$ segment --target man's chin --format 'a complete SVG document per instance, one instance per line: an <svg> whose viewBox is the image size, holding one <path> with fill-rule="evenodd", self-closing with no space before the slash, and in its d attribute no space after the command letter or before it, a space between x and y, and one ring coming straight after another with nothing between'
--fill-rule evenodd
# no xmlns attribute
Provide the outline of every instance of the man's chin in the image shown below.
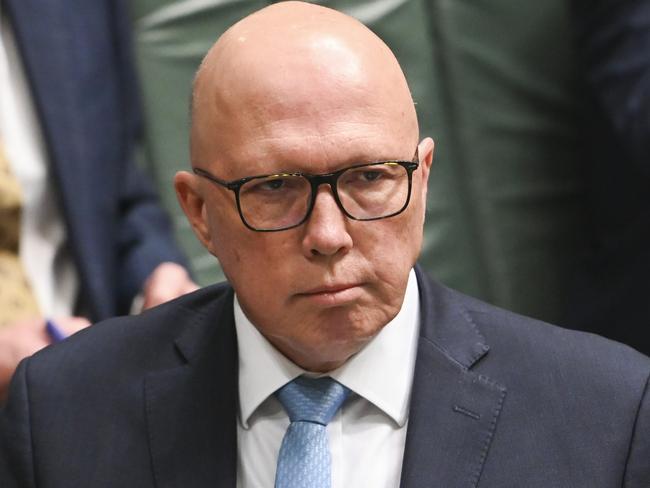
<svg viewBox="0 0 650 488"><path fill-rule="evenodd" d="M375 337L382 327L373 327L369 325L364 327L353 324L344 325L340 322L334 323L320 322L318 334L311 336L309 342L292 340L290 345L282 340L272 342L280 352L295 364L308 371L322 373L334 370L360 351Z"/></svg>

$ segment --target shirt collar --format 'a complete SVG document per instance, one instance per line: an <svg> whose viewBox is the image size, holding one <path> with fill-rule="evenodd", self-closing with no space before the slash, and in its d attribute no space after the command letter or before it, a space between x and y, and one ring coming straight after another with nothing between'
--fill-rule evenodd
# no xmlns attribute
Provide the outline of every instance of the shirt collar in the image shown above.
<svg viewBox="0 0 650 488"><path fill-rule="evenodd" d="M338 368L327 374L376 406L401 427L406 423L414 369L419 328L419 301L417 281L414 270L411 270L403 303L399 313L364 348ZM234 314L238 345L239 361L239 391L240 419L244 428L248 428L249 419L258 407L280 387L306 372L287 358L270 344L244 314L235 295L234 302Z"/></svg>

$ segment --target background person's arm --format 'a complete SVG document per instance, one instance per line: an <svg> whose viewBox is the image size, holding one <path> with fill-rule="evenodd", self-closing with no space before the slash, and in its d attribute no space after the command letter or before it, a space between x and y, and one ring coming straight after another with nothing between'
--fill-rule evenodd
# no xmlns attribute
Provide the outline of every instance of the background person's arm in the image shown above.
<svg viewBox="0 0 650 488"><path fill-rule="evenodd" d="M144 295L144 307L153 306L197 288L186 271L187 266L185 258L175 242L171 224L147 175L136 165L133 159L141 133L141 121L140 101L132 55L130 39L131 34L124 2L114 2L113 30L119 64L124 116L123 124L125 136L128 140L125 169L121 182L118 206L118 275L117 285L118 309L129 310L134 297L140 293Z"/></svg>

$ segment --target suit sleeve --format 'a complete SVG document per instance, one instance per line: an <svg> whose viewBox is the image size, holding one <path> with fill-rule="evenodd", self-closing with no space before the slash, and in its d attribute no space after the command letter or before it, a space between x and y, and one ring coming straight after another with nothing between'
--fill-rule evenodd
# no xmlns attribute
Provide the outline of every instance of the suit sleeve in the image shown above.
<svg viewBox="0 0 650 488"><path fill-rule="evenodd" d="M635 423L635 427L626 468L624 488L646 488L650 486L650 380L649 376L640 404Z"/></svg>
<svg viewBox="0 0 650 488"><path fill-rule="evenodd" d="M575 27L578 60L589 90L613 126L616 136L620 139L630 158L646 172L650 174L650 82L650 0L573 0L573 23Z"/></svg>
<svg viewBox="0 0 650 488"><path fill-rule="evenodd" d="M117 70L120 74L123 111L124 116L123 125L126 139L124 159L123 181L120 187L118 207L118 266L119 270L118 297L120 309L128 309L133 298L140 291L145 280L158 264L167 261L175 262L187 267L184 256L175 243L169 218L161 206L157 195L151 182L144 173L134 162L133 158L140 135L141 121L140 102L130 40L130 25L127 18L125 6L121 0L109 3L113 9L113 32L115 33L116 63Z"/></svg>
<svg viewBox="0 0 650 488"><path fill-rule="evenodd" d="M31 439L30 413L26 378L27 372L27 359L18 366L12 381L8 402L0 412L0 479L2 488L27 488L36 487L33 462L34 457Z"/></svg>

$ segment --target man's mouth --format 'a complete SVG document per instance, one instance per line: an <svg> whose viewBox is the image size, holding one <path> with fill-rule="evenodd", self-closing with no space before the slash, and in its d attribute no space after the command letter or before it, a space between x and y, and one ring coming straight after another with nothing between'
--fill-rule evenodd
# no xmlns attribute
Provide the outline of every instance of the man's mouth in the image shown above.
<svg viewBox="0 0 650 488"><path fill-rule="evenodd" d="M340 306L354 301L358 299L363 291L361 284L340 284L320 286L314 288L298 294L299 297L306 299L317 306Z"/></svg>

